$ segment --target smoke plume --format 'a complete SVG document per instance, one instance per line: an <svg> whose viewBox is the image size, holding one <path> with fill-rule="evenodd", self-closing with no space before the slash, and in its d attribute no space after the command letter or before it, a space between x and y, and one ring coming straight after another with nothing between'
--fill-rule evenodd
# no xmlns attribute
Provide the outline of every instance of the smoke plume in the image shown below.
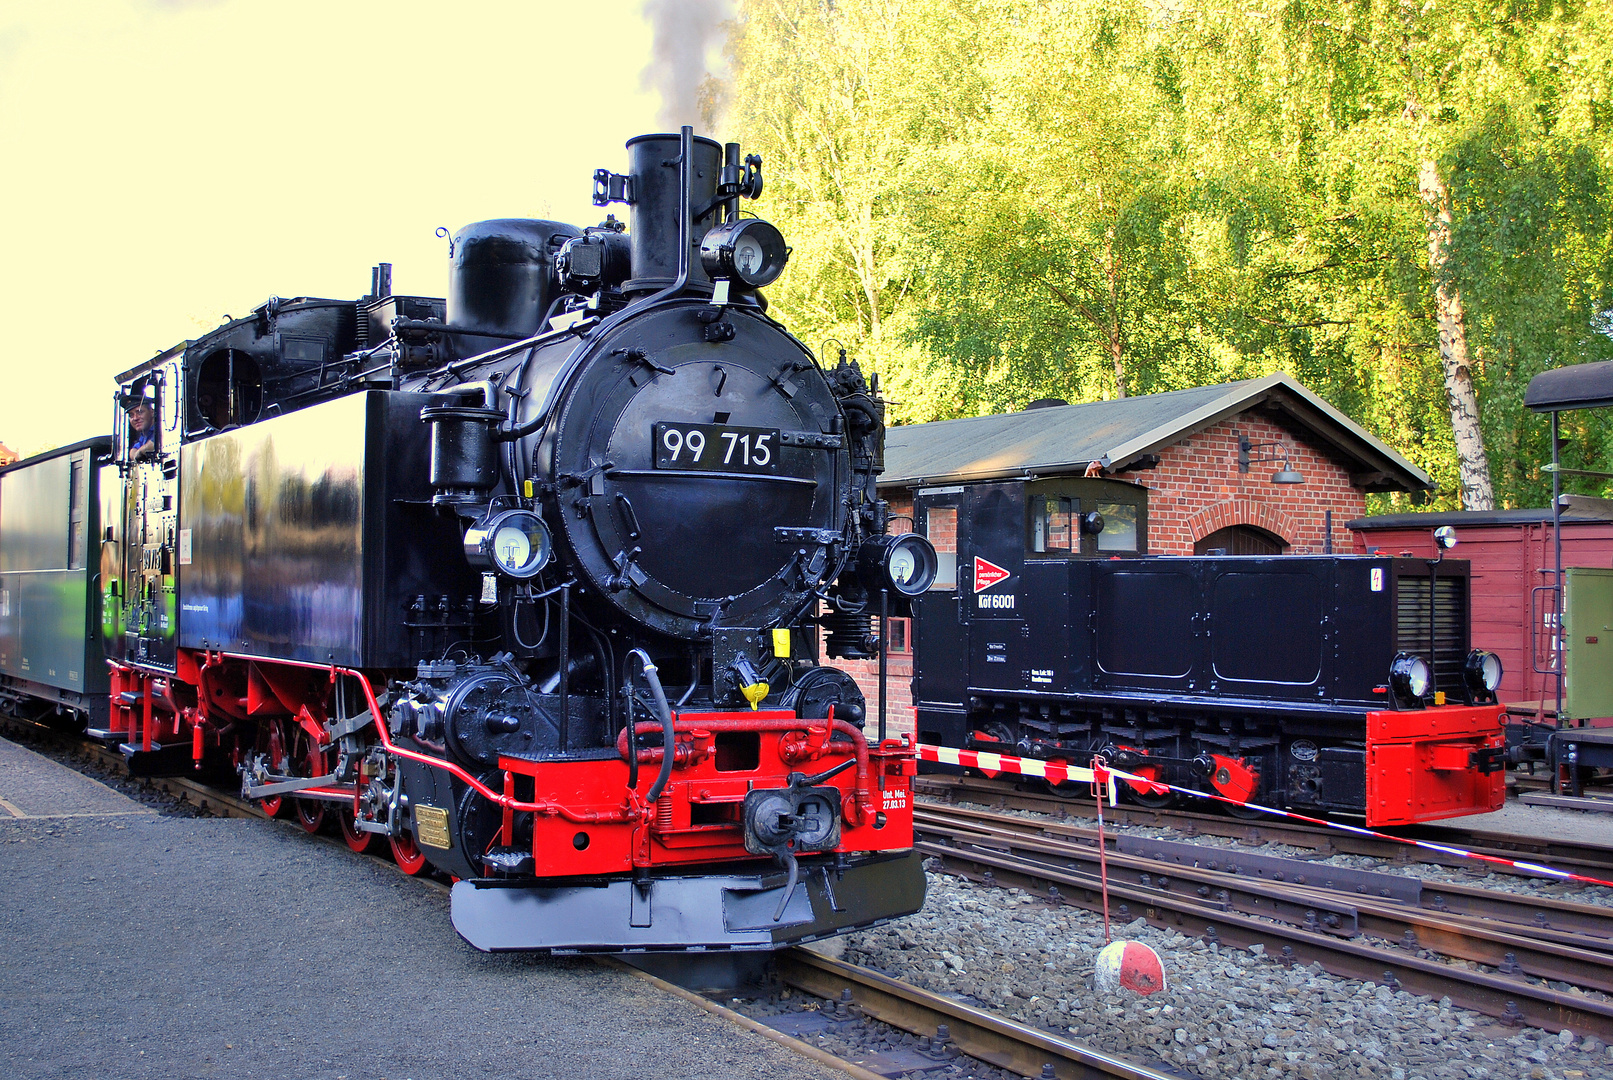
<svg viewBox="0 0 1613 1080"><path fill-rule="evenodd" d="M667 130L675 130L685 123L702 128L702 89L712 73L708 66L708 55L721 44L723 23L731 16L731 0L645 0L643 12L653 31L651 59L642 73L642 87L659 91L662 101L657 121Z"/></svg>

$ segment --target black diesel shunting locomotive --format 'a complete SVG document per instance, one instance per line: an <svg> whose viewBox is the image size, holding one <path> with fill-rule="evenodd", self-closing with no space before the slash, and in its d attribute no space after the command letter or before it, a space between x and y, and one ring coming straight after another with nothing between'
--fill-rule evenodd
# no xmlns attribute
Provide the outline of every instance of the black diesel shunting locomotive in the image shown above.
<svg viewBox="0 0 1613 1080"><path fill-rule="evenodd" d="M769 948L903 915L921 906L924 878L911 844L912 750L873 720L852 677L819 663L818 611L832 624L828 653L866 649L879 610L896 611L934 575L934 550L919 537L886 535L886 509L874 490L883 448L883 404L853 363L827 370L767 312L760 291L781 273L789 252L777 229L738 210L762 191L761 161L685 130L630 140L627 173L595 173L595 203L630 205L632 231L611 217L591 229L529 219L480 222L453 235L448 298L394 296L383 264L363 300L280 299L120 375L120 406L143 423L121 425L103 482L100 618L111 663L110 715L91 726L145 769L233 764L249 797L292 808L310 831L333 815L353 848L382 840L411 873L433 865L455 876L454 924L482 949Z"/></svg>
<svg viewBox="0 0 1613 1080"><path fill-rule="evenodd" d="M1096 754L1137 774L1247 802L1365 815L1369 825L1383 825L1485 812L1504 800L1504 710L1494 699L1501 672L1495 655L1469 648L1468 563L1371 556L1147 556L1147 488L1109 479L978 482L916 491L916 526L929 534L956 568L915 603L915 699L920 742L1085 764Z"/></svg>

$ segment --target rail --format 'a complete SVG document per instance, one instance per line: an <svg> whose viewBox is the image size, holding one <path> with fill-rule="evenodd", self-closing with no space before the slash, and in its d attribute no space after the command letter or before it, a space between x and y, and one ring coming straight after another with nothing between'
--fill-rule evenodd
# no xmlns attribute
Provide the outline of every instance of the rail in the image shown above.
<svg viewBox="0 0 1613 1080"><path fill-rule="evenodd" d="M1242 875L1108 854L1107 902L1124 920L1140 916L1156 926L1236 947L1258 945L1279 962L1316 963L1335 975L1378 982L1429 996L1447 995L1458 1005L1516 1024L1593 1033L1607 1042L1613 1035L1613 1003L1524 981L1523 975L1580 982L1592 990L1613 990L1613 955L1582 940L1575 946L1525 933L1523 926L1491 924L1468 915L1443 915L1359 894L1342 893L1291 882L1250 881ZM1104 886L1094 868L1097 849L1024 834L1023 827L993 828L972 817L947 826L943 808L920 807L918 849L947 870L988 885L1018 887L1043 898L1095 911L1102 910ZM1497 967L1494 974L1450 965L1422 954L1429 951ZM1397 940L1398 947L1380 947L1352 939L1364 935ZM1318 873L1316 863L1299 863Z"/></svg>

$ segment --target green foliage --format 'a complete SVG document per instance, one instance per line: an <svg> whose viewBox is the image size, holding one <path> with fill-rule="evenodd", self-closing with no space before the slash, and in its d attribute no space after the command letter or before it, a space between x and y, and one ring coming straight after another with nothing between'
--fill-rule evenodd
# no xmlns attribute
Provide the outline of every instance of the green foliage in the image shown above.
<svg viewBox="0 0 1613 1080"><path fill-rule="evenodd" d="M1075 400L1159 391L1286 370L1380 435L1440 482L1440 505L1455 506L1456 452L1437 345L1427 212L1418 192L1419 166L1431 160L1450 195L1453 224L1443 275L1461 295L1498 503L1543 505L1550 488L1537 466L1549 457L1545 421L1521 407L1527 378L1549 366L1613 357L1613 339L1595 321L1613 305L1613 24L1609 0L1538 0L1501 7L1465 0L1414 6L1382 0L1213 0L1197 7L1118 0L742 0L731 40L730 126L770 163L767 213L795 245L791 266L770 299L813 347L834 337L881 374L899 422L1017 409L1041 396ZM1571 467L1607 469L1613 458L1613 420L1591 413L1567 421L1564 458Z"/></svg>

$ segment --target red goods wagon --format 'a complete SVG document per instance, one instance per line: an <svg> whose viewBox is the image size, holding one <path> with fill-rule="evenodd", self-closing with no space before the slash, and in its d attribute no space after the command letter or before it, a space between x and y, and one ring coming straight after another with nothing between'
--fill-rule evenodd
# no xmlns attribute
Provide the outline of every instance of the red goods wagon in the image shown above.
<svg viewBox="0 0 1613 1080"><path fill-rule="evenodd" d="M1401 514L1363 518L1349 522L1358 554L1376 550L1389 555L1435 556L1434 529L1449 525L1457 531L1459 556L1471 564L1472 642L1501 656L1505 670L1498 696L1514 712L1545 716L1555 709L1556 686L1550 668L1552 637L1553 540L1550 508ZM1570 496L1562 515L1563 566L1613 566L1613 503Z"/></svg>

